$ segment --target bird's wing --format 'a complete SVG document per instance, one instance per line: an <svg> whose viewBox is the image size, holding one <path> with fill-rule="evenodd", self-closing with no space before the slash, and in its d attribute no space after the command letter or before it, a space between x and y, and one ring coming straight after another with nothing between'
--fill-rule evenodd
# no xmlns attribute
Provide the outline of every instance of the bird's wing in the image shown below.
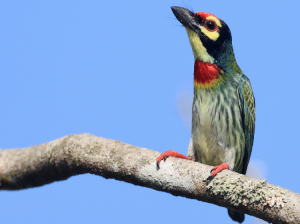
<svg viewBox="0 0 300 224"><path fill-rule="evenodd" d="M238 86L238 90L240 107L242 112L243 122L245 137L245 152L243 164L243 168L242 173L245 174L247 170L247 168L250 158L251 155L254 138L255 126L255 100L250 82L248 78L244 75L240 75L240 81Z"/></svg>

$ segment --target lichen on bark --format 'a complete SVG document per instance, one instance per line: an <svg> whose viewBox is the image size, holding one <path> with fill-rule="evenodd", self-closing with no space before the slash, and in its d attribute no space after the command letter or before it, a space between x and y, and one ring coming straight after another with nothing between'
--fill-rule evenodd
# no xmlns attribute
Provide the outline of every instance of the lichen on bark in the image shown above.
<svg viewBox="0 0 300 224"><path fill-rule="evenodd" d="M207 179L213 167L191 161L173 158L169 158L161 164L160 170L156 170L156 159L159 153L157 152L123 143L115 140L106 139L88 134L81 134L68 136L43 144L30 147L25 149L9 150L0 150L0 190L15 190L41 186L56 181L64 180L77 174L90 173L107 178L111 178L169 193L175 195L207 202L249 214L273 223L300 223L300 195L283 188L269 184L264 180L256 180L240 174L226 170L219 173L208 183Z"/></svg>

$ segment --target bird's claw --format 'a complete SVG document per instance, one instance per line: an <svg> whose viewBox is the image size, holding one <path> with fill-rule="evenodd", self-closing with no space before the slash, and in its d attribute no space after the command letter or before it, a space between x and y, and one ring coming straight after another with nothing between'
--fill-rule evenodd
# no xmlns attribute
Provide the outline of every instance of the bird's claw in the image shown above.
<svg viewBox="0 0 300 224"><path fill-rule="evenodd" d="M227 163L223 163L219 165L214 167L210 172L211 172L209 178L212 178L218 173L225 169L228 169L229 171L229 165Z"/></svg>
<svg viewBox="0 0 300 224"><path fill-rule="evenodd" d="M157 160L156 165L157 169L161 168L159 166L160 161L162 160L166 161L166 157L167 158L170 156L178 158L186 159L191 160L191 158L179 153L174 151L175 150L171 150L167 151L162 154L158 157L157 156L156 162Z"/></svg>

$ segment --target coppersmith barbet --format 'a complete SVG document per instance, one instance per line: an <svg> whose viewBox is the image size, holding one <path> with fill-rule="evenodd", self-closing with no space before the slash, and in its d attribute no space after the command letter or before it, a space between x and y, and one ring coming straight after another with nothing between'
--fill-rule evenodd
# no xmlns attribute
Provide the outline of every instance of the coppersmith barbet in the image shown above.
<svg viewBox="0 0 300 224"><path fill-rule="evenodd" d="M242 174L246 173L253 145L255 125L255 101L250 81L238 66L233 52L231 32L226 23L215 16L209 13L202 12L194 13L184 8L178 7L171 7L175 16L185 28L194 54L194 93L192 111L192 134L188 151L188 157L171 150L160 155L157 159L157 164L159 168L159 162L169 156L193 160L206 164L215 166L210 176L213 177L225 168ZM230 217L235 221L242 223L245 215L229 209L228 212Z"/></svg>

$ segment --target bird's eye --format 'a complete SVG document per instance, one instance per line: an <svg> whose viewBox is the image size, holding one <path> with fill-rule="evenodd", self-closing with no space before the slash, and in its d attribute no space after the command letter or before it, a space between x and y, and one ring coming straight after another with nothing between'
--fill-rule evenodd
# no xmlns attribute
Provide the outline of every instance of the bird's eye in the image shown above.
<svg viewBox="0 0 300 224"><path fill-rule="evenodd" d="M208 20L209 21L205 21L205 27L210 31L214 31L218 29L218 27L214 21Z"/></svg>

